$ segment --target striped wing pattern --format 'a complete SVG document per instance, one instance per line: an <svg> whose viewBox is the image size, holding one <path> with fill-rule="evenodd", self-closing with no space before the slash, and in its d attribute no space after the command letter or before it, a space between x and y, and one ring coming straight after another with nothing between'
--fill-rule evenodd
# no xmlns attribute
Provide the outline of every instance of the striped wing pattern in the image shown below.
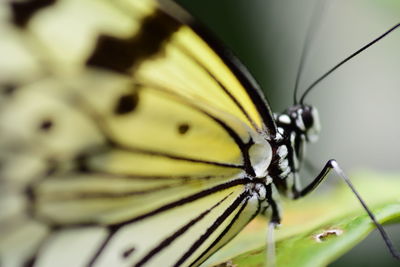
<svg viewBox="0 0 400 267"><path fill-rule="evenodd" d="M196 266L231 239L259 212L260 200L253 187L265 183L263 177L271 159L271 148L267 140L274 130L268 107L256 91L247 89L250 83L245 76L240 76L201 38L191 17L171 3L136 0L107 1L103 0L33 0L18 2L4 2L0 4L0 57L4 59L0 64L0 248L0 266Z"/></svg>

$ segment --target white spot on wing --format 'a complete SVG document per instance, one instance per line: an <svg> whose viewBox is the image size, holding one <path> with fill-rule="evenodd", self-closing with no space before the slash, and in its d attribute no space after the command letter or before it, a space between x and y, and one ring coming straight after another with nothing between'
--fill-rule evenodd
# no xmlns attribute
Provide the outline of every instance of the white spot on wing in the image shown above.
<svg viewBox="0 0 400 267"><path fill-rule="evenodd" d="M289 116L287 114L283 114L278 117L279 122L286 124L291 124L291 120Z"/></svg>
<svg viewBox="0 0 400 267"><path fill-rule="evenodd" d="M280 163L279 161L279 168L282 170L284 170L288 168L289 164L288 160L286 158L284 161L283 159Z"/></svg>
<svg viewBox="0 0 400 267"><path fill-rule="evenodd" d="M268 141L263 138L262 136L256 134L252 135L254 143L249 150L249 154L251 163L253 167L257 177L261 177L266 176L268 167L269 167L272 157L272 149Z"/></svg>
<svg viewBox="0 0 400 267"><path fill-rule="evenodd" d="M288 149L286 145L283 145L279 147L278 146L277 153L280 158L286 158L288 154Z"/></svg>
<svg viewBox="0 0 400 267"><path fill-rule="evenodd" d="M256 193L257 191L258 198L259 200L263 200L266 199L266 193L265 186L260 184L257 184L255 188Z"/></svg>

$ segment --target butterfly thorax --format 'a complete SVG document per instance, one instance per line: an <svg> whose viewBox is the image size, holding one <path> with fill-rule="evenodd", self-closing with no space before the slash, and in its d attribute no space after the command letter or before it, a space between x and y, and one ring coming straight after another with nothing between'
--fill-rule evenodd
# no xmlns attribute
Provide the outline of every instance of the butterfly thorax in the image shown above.
<svg viewBox="0 0 400 267"><path fill-rule="evenodd" d="M318 112L316 108L308 105L296 105L289 108L280 114L275 114L276 123L278 128L278 134L275 145L273 145L274 155L268 172L274 183L277 187L279 191L290 197L293 197L293 192L296 192L299 186L298 175L304 158L306 145L309 142L313 142L317 141L320 130L320 126Z"/></svg>

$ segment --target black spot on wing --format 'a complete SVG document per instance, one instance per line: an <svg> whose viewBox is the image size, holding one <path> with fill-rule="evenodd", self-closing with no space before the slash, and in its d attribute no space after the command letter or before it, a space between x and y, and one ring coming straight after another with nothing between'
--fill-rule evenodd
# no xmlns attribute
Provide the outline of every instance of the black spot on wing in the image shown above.
<svg viewBox="0 0 400 267"><path fill-rule="evenodd" d="M25 191L25 196L30 202L34 203L36 200L36 195L33 188L30 186L26 188Z"/></svg>
<svg viewBox="0 0 400 267"><path fill-rule="evenodd" d="M124 251L123 250L122 256L124 259L128 258L136 249L134 247L130 247L132 248L129 248Z"/></svg>
<svg viewBox="0 0 400 267"><path fill-rule="evenodd" d="M139 97L138 93L132 93L128 94L120 96L116 105L114 108L114 113L117 115L122 115L133 112L136 108L138 104L139 100Z"/></svg>
<svg viewBox="0 0 400 267"><path fill-rule="evenodd" d="M187 123L182 123L178 125L177 129L179 134L182 135L186 134L189 130L190 129L190 125Z"/></svg>
<svg viewBox="0 0 400 267"><path fill-rule="evenodd" d="M45 172L45 176L47 177L55 174L59 168L59 164L58 164L57 160L54 159L56 158L49 158L47 161L47 168Z"/></svg>
<svg viewBox="0 0 400 267"><path fill-rule="evenodd" d="M15 84L6 84L1 86L1 93L6 96L10 96L16 91L17 87Z"/></svg>
<svg viewBox="0 0 400 267"><path fill-rule="evenodd" d="M76 170L81 173L87 173L90 171L88 165L89 155L88 155L84 153L80 153L82 154L78 154L75 159Z"/></svg>
<svg viewBox="0 0 400 267"><path fill-rule="evenodd" d="M13 23L19 27L23 28L27 25L29 21L34 15L37 12L41 9L49 6L55 3L57 1L55 0L31 0L29 1L20 1L16 2L16 1L11 3L11 7L13 18Z"/></svg>
<svg viewBox="0 0 400 267"><path fill-rule="evenodd" d="M145 59L159 52L163 45L175 31L177 31L181 24L160 10L156 10L153 14L145 18L142 22L140 30L133 36L129 38L123 39L105 35L101 35L98 40L94 51L87 62L88 65L107 69L122 73L125 73L133 69Z"/></svg>
<svg viewBox="0 0 400 267"><path fill-rule="evenodd" d="M53 120L49 118L45 119L41 121L39 126L39 130L43 132L47 132L51 130L53 128L54 124Z"/></svg>

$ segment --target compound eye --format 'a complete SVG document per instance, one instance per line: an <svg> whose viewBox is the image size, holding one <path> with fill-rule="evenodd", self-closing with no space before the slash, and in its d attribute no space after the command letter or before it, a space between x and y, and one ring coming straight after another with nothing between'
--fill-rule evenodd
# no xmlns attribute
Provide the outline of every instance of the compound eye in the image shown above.
<svg viewBox="0 0 400 267"><path fill-rule="evenodd" d="M305 127L307 129L309 129L313 127L314 121L312 109L311 107L306 107L303 111L302 115L302 119Z"/></svg>

